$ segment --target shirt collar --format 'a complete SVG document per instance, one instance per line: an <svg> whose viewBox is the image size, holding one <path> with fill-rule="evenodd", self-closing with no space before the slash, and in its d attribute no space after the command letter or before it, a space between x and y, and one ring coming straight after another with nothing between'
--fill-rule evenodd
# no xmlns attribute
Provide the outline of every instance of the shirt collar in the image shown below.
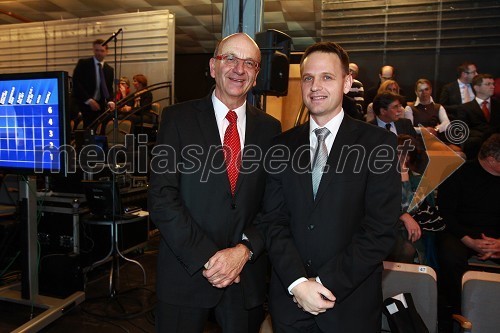
<svg viewBox="0 0 500 333"><path fill-rule="evenodd" d="M385 127L386 124L391 124L395 122L391 122L393 121L387 123L383 121L377 116L376 117L377 125L380 127L386 128Z"/></svg>
<svg viewBox="0 0 500 333"><path fill-rule="evenodd" d="M340 113L339 113L333 118L322 127L324 127L328 128L328 129L332 135L332 137L336 137L336 133L337 133L340 127L342 121L344 117L344 113L343 108ZM316 123L312 117L310 117L310 123L309 134L311 135L315 129L320 128L320 126Z"/></svg>
<svg viewBox="0 0 500 333"><path fill-rule="evenodd" d="M95 65L99 64L100 63L103 67L104 65L104 61L100 62L94 57L93 57Z"/></svg>
<svg viewBox="0 0 500 333"><path fill-rule="evenodd" d="M476 100L480 106L481 106L484 101L487 101L488 104L490 104L490 99L491 99L490 97L484 100L476 96L476 98L475 96Z"/></svg>
<svg viewBox="0 0 500 333"><path fill-rule="evenodd" d="M470 84L464 83L458 79L457 80L460 88L468 87L467 88L471 85Z"/></svg>
<svg viewBox="0 0 500 333"><path fill-rule="evenodd" d="M421 104L421 102L418 96L415 101L414 106L419 106L417 105ZM434 103L433 97L431 95L430 100L431 101L429 102Z"/></svg>
<svg viewBox="0 0 500 333"><path fill-rule="evenodd" d="M217 98L215 94L215 89L212 95L212 101L214 108L215 113L218 123L224 120L229 110L225 104ZM246 99L245 102L239 107L235 109L232 110L236 112L236 113L238 117L238 122L243 121L246 117Z"/></svg>

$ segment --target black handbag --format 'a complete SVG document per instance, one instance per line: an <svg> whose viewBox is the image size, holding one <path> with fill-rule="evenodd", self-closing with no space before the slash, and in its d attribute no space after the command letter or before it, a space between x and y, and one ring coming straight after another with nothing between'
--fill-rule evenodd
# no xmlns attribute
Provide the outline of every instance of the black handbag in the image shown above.
<svg viewBox="0 0 500 333"><path fill-rule="evenodd" d="M383 312L387 319L390 329L392 333L429 333L429 331L416 309L412 298L411 293L404 293L402 296L406 302L406 306L398 299L390 297L384 300L383 305Z"/></svg>

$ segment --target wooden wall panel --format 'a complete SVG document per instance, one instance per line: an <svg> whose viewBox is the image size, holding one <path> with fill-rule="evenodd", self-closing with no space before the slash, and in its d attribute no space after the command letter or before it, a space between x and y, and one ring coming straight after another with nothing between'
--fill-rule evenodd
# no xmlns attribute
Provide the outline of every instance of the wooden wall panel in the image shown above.
<svg viewBox="0 0 500 333"><path fill-rule="evenodd" d="M0 73L38 72L66 70L71 76L78 59L92 56L92 41L98 38L105 40L121 28L122 32L117 36L116 51L114 41L109 42L109 54L106 61L114 67L118 76L127 76L131 80L133 75L141 73L147 76L149 84L167 81L174 82L175 28L175 17L167 10L162 10L77 19L5 25L0 25ZM158 90L153 93L155 98L162 98L168 92ZM162 101L161 105L166 105L168 101Z"/></svg>

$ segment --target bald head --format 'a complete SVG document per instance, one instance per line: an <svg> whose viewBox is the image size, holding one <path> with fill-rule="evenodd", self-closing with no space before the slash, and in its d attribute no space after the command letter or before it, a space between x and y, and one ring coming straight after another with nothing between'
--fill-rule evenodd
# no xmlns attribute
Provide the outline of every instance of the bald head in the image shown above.
<svg viewBox="0 0 500 333"><path fill-rule="evenodd" d="M395 74L395 70L393 66L386 65L386 66L381 67L380 74L379 73L380 81L383 82L387 80L394 79Z"/></svg>
<svg viewBox="0 0 500 333"><path fill-rule="evenodd" d="M227 53L226 50L243 50L252 54L244 58L252 58L260 63L261 59L260 49L256 42L248 35L245 33L236 33L226 37L220 41L215 50L214 56ZM239 54L233 53L237 56Z"/></svg>

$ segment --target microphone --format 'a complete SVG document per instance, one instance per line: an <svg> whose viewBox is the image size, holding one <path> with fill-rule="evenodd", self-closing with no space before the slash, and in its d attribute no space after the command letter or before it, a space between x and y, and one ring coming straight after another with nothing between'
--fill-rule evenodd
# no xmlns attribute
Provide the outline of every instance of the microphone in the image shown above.
<svg viewBox="0 0 500 333"><path fill-rule="evenodd" d="M112 34L106 41L101 44L101 46L105 46L114 38L121 32L122 32L122 28L120 28L120 29Z"/></svg>

